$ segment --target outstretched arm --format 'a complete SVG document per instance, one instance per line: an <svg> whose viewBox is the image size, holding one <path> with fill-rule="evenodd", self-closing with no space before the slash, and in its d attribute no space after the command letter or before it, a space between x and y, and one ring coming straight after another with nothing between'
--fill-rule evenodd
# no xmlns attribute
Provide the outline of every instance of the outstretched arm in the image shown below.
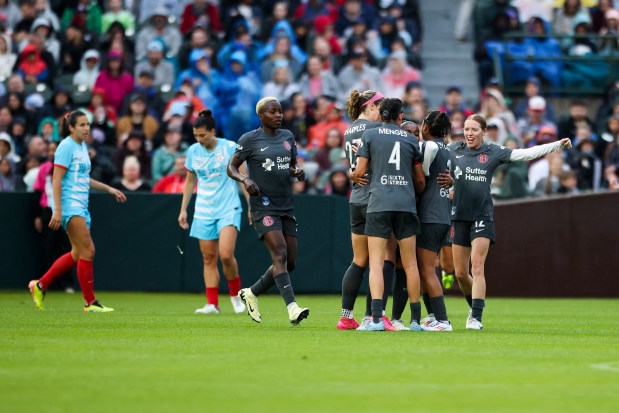
<svg viewBox="0 0 619 413"><path fill-rule="evenodd" d="M126 197L124 193L117 189L113 188L108 185L93 179L90 179L90 188L93 189L102 191L114 196L117 201L122 203L126 201Z"/></svg>
<svg viewBox="0 0 619 413"><path fill-rule="evenodd" d="M536 159L555 151L560 150L564 148L568 148L568 149L572 147L571 140L567 138L562 139L562 140L546 144L540 145L525 149L515 149L511 152L510 161L527 161Z"/></svg>

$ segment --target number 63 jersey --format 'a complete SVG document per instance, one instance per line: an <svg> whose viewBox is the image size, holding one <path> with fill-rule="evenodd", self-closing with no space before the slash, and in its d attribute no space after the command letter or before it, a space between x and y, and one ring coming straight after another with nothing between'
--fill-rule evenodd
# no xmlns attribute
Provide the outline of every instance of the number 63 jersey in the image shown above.
<svg viewBox="0 0 619 413"><path fill-rule="evenodd" d="M349 161L352 170L355 170L357 163L357 154L353 151L353 146L359 148L362 136L365 131L378 127L383 123L373 122L363 119L357 119L347 129L344 134L344 138L345 154ZM369 200L369 185L361 186L354 183L350 198L350 204L363 205L367 205ZM368 167L366 174L367 179L371 177L371 169Z"/></svg>
<svg viewBox="0 0 619 413"><path fill-rule="evenodd" d="M395 212L395 211L416 213L415 194L413 183L413 165L421 161L422 156L415 138L394 124L385 124L377 128L365 131L362 136L357 156L368 158L372 174L369 190L370 194L367 211L368 213L381 212Z"/></svg>

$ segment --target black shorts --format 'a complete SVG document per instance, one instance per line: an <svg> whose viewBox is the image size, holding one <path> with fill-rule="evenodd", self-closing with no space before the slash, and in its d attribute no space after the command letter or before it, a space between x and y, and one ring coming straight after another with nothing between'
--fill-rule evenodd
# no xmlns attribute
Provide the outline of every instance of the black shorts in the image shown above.
<svg viewBox="0 0 619 413"><path fill-rule="evenodd" d="M262 239L265 234L271 231L282 231L283 235L297 236L297 222L293 210L288 210L284 211L251 211L253 225L258 234L259 238Z"/></svg>
<svg viewBox="0 0 619 413"><path fill-rule="evenodd" d="M350 224L352 233L358 235L365 235L366 217L367 205L357 204L350 204Z"/></svg>
<svg viewBox="0 0 619 413"><path fill-rule="evenodd" d="M470 247L472 241L476 238L485 238L489 239L491 244L495 244L495 231L494 222L489 220L479 220L477 221L452 221L452 224L450 233L450 237L452 244L461 246Z"/></svg>
<svg viewBox="0 0 619 413"><path fill-rule="evenodd" d="M392 211L390 212L383 212L367 213L367 219L365 232L367 236L373 236L388 239L393 232L396 239L400 240L414 236L419 232L420 225L417 215L413 213L400 211Z"/></svg>
<svg viewBox="0 0 619 413"><path fill-rule="evenodd" d="M450 232L450 225L444 224L422 223L420 233L418 234L416 243L417 247L432 251L438 254L442 246L448 243Z"/></svg>

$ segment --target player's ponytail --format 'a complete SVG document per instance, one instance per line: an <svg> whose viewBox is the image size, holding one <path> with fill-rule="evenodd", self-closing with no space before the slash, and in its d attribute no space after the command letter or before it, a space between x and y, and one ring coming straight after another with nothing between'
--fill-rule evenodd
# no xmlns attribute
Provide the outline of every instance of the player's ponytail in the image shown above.
<svg viewBox="0 0 619 413"><path fill-rule="evenodd" d="M197 129L200 128L204 128L209 131L216 129L216 122L213 116L212 111L208 109L203 109L198 115L198 116L194 122L193 127Z"/></svg>
<svg viewBox="0 0 619 413"><path fill-rule="evenodd" d="M367 90L362 93L356 90L353 90L350 95L346 103L346 108L349 118L353 121L359 118L359 116L369 108L370 104L374 103L376 105L380 104L383 99L383 95L376 91L372 90Z"/></svg>
<svg viewBox="0 0 619 413"><path fill-rule="evenodd" d="M82 116L86 116L86 114L80 110L76 110L71 112L66 113L62 120L61 127L61 140L70 135L70 130L69 126L75 127L78 118Z"/></svg>
<svg viewBox="0 0 619 413"><path fill-rule="evenodd" d="M381 117L383 122L392 122L396 121L402 112L403 105L401 100L396 98L384 98L381 102L379 109Z"/></svg>

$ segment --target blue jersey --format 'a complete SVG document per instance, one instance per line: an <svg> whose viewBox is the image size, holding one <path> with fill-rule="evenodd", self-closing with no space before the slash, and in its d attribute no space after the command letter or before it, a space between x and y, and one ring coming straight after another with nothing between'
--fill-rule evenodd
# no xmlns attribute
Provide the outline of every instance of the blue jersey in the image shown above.
<svg viewBox="0 0 619 413"><path fill-rule="evenodd" d="M83 215L87 212L89 196L91 164L87 146L85 142L79 144L69 136L61 141L56 150L54 158L54 166L58 166L67 170L62 180L61 205L63 216Z"/></svg>
<svg viewBox="0 0 619 413"><path fill-rule="evenodd" d="M185 166L187 170L196 175L198 182L198 189L195 207L194 219L212 220L225 218L235 211L240 212L241 208L238 185L235 181L228 177L226 170L228 164L235 151L236 143L218 137L216 146L210 151L198 143L194 143L188 150Z"/></svg>

